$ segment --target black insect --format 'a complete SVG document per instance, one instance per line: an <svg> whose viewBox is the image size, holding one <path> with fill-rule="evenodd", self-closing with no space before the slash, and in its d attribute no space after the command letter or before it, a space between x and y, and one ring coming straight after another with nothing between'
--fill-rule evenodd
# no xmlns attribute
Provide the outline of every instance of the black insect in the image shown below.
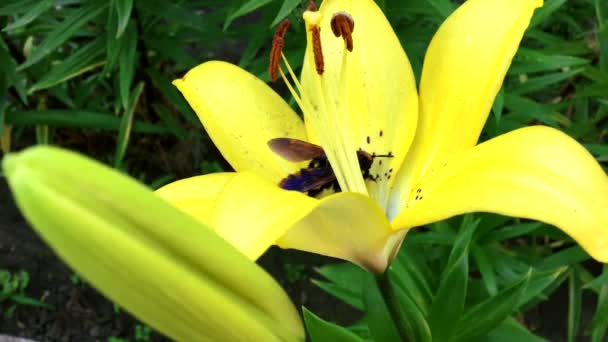
<svg viewBox="0 0 608 342"><path fill-rule="evenodd" d="M279 183L280 187L287 190L294 190L307 193L310 196L314 197L326 189L333 189L336 193L341 190L335 174L324 151L320 146L297 139L287 138L276 138L268 141L269 148L285 159L294 162L300 162L310 160L309 165L296 173L288 176ZM370 154L360 149L357 152L358 161L364 179L369 179L373 180L377 179L370 174L370 170L374 157L392 157L392 155L378 156Z"/></svg>

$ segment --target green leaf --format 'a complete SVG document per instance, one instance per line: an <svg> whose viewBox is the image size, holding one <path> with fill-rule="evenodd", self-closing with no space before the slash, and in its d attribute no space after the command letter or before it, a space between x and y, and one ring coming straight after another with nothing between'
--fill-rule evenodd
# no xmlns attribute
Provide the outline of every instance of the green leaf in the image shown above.
<svg viewBox="0 0 608 342"><path fill-rule="evenodd" d="M117 25L115 38L117 39L121 37L126 28L130 18L133 5L133 0L113 0L114 8L116 11L118 20Z"/></svg>
<svg viewBox="0 0 608 342"><path fill-rule="evenodd" d="M43 301L20 294L14 294L10 296L11 300L19 304L26 305L54 310L55 308L54 306Z"/></svg>
<svg viewBox="0 0 608 342"><path fill-rule="evenodd" d="M230 14L224 23L223 30L226 30L234 20L259 8L272 2L272 0L249 0L240 7L235 11Z"/></svg>
<svg viewBox="0 0 608 342"><path fill-rule="evenodd" d="M535 231L545 224L538 222L528 222L526 223L519 223L508 225L497 230L491 232L485 236L480 240L480 243L487 244L506 240L515 238L521 236L527 235Z"/></svg>
<svg viewBox="0 0 608 342"><path fill-rule="evenodd" d="M15 126L22 126L42 124L57 127L70 127L117 130L119 129L122 120L114 114L76 110L39 110L37 111L18 111L8 112L6 118L6 123ZM133 128L133 132L150 133L168 133L165 127L149 123L134 121Z"/></svg>
<svg viewBox="0 0 608 342"><path fill-rule="evenodd" d="M36 144L41 145L49 145L50 143L51 138L50 133L49 126L45 125L38 125L35 127L36 137Z"/></svg>
<svg viewBox="0 0 608 342"><path fill-rule="evenodd" d="M548 342L548 341L534 334L528 330L518 322L512 318L508 318L500 325L486 336L477 340L476 342L511 342L515 341L520 342Z"/></svg>
<svg viewBox="0 0 608 342"><path fill-rule="evenodd" d="M528 30L533 28L546 21L552 14L554 12L560 8L567 0L545 0L543 7L536 10L531 20Z"/></svg>
<svg viewBox="0 0 608 342"><path fill-rule="evenodd" d="M268 34L264 31L260 30L256 32L252 32L249 38L249 42L246 49L244 50L238 63L240 68L247 69L254 58L258 56L260 51L268 42Z"/></svg>
<svg viewBox="0 0 608 342"><path fill-rule="evenodd" d="M361 290L360 284L364 276L366 276L367 272L361 268L351 263L343 262L344 263L330 264L315 269L317 273L321 274L321 275L339 286L346 288L354 292L360 292Z"/></svg>
<svg viewBox="0 0 608 342"><path fill-rule="evenodd" d="M583 66L590 63L589 59L579 57L560 54L549 54L543 51L528 49L524 48L520 48L515 56L514 61L509 70L509 75L514 75L532 73L544 71L561 70L568 68Z"/></svg>
<svg viewBox="0 0 608 342"><path fill-rule="evenodd" d="M16 30L27 25L33 21L37 18L42 14L50 9L53 4L53 0L42 0L29 9L29 11L10 24L5 27L2 31L4 32L8 32Z"/></svg>
<svg viewBox="0 0 608 342"><path fill-rule="evenodd" d="M17 70L21 71L35 64L51 53L57 48L73 36L86 24L101 13L109 5L103 1L94 1L89 4L71 12L72 13L59 24L47 35L45 40L38 46L24 63L18 66Z"/></svg>
<svg viewBox="0 0 608 342"><path fill-rule="evenodd" d="M135 73L135 69L137 65L136 61L137 41L137 30L134 22L130 22L125 33L125 39L118 59L119 67L119 92L123 109L127 109L129 105L129 92Z"/></svg>
<svg viewBox="0 0 608 342"><path fill-rule="evenodd" d="M577 69L549 74L541 76L528 78L526 81L511 89L512 94L520 95L542 90L547 87L571 78L581 73L585 69L581 68Z"/></svg>
<svg viewBox="0 0 608 342"><path fill-rule="evenodd" d="M424 256L424 250L411 245L406 239L406 245L402 247L397 257L389 268L389 272L394 285L400 290L414 302L418 310L426 317L428 314L434 293L434 288L437 280L434 276L433 272L427 265L428 261Z"/></svg>
<svg viewBox="0 0 608 342"><path fill-rule="evenodd" d="M368 273L363 277L362 288L362 293L365 307L366 319L370 332L375 342L387 342L400 341L401 339L397 326L390 313L388 305L385 301L373 275Z"/></svg>
<svg viewBox="0 0 608 342"><path fill-rule="evenodd" d="M117 33L118 21L118 14L114 11L110 10L107 17L106 27L105 28L107 32L106 37L106 63L101 74L107 77L114 70L115 66L118 62L118 57L119 59L121 49L125 40L124 34L119 37L121 38L116 38Z"/></svg>
<svg viewBox="0 0 608 342"><path fill-rule="evenodd" d="M117 168L121 165L123 159L128 145L130 134L132 129L134 113L136 108L139 101L140 96L144 88L144 83L140 82L136 87L132 94L132 97L129 101L128 109L125 112L122 117L118 135L114 161L114 167Z"/></svg>
<svg viewBox="0 0 608 342"><path fill-rule="evenodd" d="M543 52L550 54L562 54L566 51L569 55L576 56L588 55L591 51L590 48L585 40L567 40L562 37L539 30L528 30L526 34L528 39L539 40L537 41L543 45Z"/></svg>
<svg viewBox="0 0 608 342"><path fill-rule="evenodd" d="M434 9L435 9L440 18L443 19L447 18L455 9L456 8L455 4L448 0L424 0Z"/></svg>
<svg viewBox="0 0 608 342"><path fill-rule="evenodd" d="M519 281L515 284L467 310L460 321L455 340L460 341L470 341L484 335L493 330L502 322L517 308L517 304L522 294L525 290L531 277L531 270Z"/></svg>
<svg viewBox="0 0 608 342"><path fill-rule="evenodd" d="M315 280L311 281L322 289L350 305L358 309L363 309L362 293L361 282L367 275L366 271L353 264L345 262L346 263L330 264L316 269L317 273L328 279L331 283Z"/></svg>
<svg viewBox="0 0 608 342"><path fill-rule="evenodd" d="M57 65L51 68L48 73L44 74L42 78L28 89L28 93L32 93L36 91L51 87L75 77L104 64L103 57L105 49L105 42L106 38L102 35L79 49Z"/></svg>
<svg viewBox="0 0 608 342"><path fill-rule="evenodd" d="M426 315L420 307L420 303L422 300L416 294L412 293L411 289L407 284L403 284L397 279L399 272L395 269L391 269L389 276L393 290L394 297L399 311L399 317L403 319L403 320L397 323L403 327L403 331L406 333L408 340L422 342L432 342L432 334L430 328L426 319ZM423 304L428 306L428 303Z"/></svg>
<svg viewBox="0 0 608 342"><path fill-rule="evenodd" d="M20 99L24 104L28 104L27 98L27 94L25 90L23 82L19 78L16 72L16 67L17 65L10 53L7 46L0 36L0 92L3 91L1 84L6 81L5 87L7 88L13 86L16 90ZM4 76L4 80L2 79Z"/></svg>
<svg viewBox="0 0 608 342"><path fill-rule="evenodd" d="M539 121L547 125L554 127L558 126L557 117L556 112L561 104L556 104L548 105L539 103L529 98L516 95L511 93L511 91L507 91L505 94L505 106L512 112L507 116L503 116L502 119L508 118L518 120L521 124L521 125L530 123L534 121Z"/></svg>
<svg viewBox="0 0 608 342"><path fill-rule="evenodd" d="M497 95L493 104L492 111L496 120L497 123L499 123L504 109L504 87L501 87L501 88Z"/></svg>
<svg viewBox="0 0 608 342"><path fill-rule="evenodd" d="M333 283L325 282L313 279L312 278L311 282L324 291L332 296L349 305L355 308L364 311L364 304L361 295L361 289L358 289L356 292Z"/></svg>
<svg viewBox="0 0 608 342"><path fill-rule="evenodd" d="M175 180L175 177L171 175L165 175L157 178L149 183L148 185L151 189L156 190L174 180Z"/></svg>
<svg viewBox="0 0 608 342"><path fill-rule="evenodd" d="M408 237L408 242L412 244L442 245L446 245L449 246L453 245L456 235L452 232L447 232L429 231L420 233L416 232L412 232Z"/></svg>
<svg viewBox="0 0 608 342"><path fill-rule="evenodd" d="M542 271L534 270L528 285L519 300L518 307L526 305L530 302L542 295L544 291L552 287L557 287L566 278L568 267L560 267L552 270Z"/></svg>
<svg viewBox="0 0 608 342"><path fill-rule="evenodd" d="M599 29L597 33L597 40L599 47L599 68L604 72L608 73L608 4L603 0L595 0L594 2L597 21L597 25Z"/></svg>
<svg viewBox="0 0 608 342"><path fill-rule="evenodd" d="M489 294L493 296L497 294L498 290L496 275L489 257L483 248L478 246L477 244L473 244L471 250L472 254L480 272L485 286Z"/></svg>
<svg viewBox="0 0 608 342"><path fill-rule="evenodd" d="M576 245L575 246L559 251L544 259L539 263L535 266L540 269L554 269L559 267L566 266L573 264L579 263L589 259L589 256L580 246Z"/></svg>
<svg viewBox="0 0 608 342"><path fill-rule="evenodd" d="M6 132L5 131L5 127L6 118L8 103L5 99L6 98L0 98L0 145L0 146L4 145L1 142L4 141L3 136ZM6 153L6 151L3 152Z"/></svg>
<svg viewBox="0 0 608 342"><path fill-rule="evenodd" d="M461 317L466 297L468 281L468 262L469 244L479 220L470 223L468 219L463 222L460 234L453 247L446 266L442 273L440 283L430 310L428 321L432 332L434 341L449 341L453 338L458 326L458 322Z"/></svg>
<svg viewBox="0 0 608 342"><path fill-rule="evenodd" d="M345 328L330 322L325 321L304 307L302 309L305 323L308 334L310 335L311 341L337 341L352 342L363 341L357 335Z"/></svg>
<svg viewBox="0 0 608 342"><path fill-rule="evenodd" d="M155 103L151 106L157 114L171 133L175 135L178 139L183 140L186 136L186 132L182 128L180 124L169 110L168 108L160 104Z"/></svg>
<svg viewBox="0 0 608 342"><path fill-rule="evenodd" d="M608 326L608 284L606 284L601 287L596 306L596 310L593 318L590 323L591 341L594 342L600 342L604 341L604 337L606 333ZM608 266L604 264L603 270L603 274L608 274Z"/></svg>
<svg viewBox="0 0 608 342"><path fill-rule="evenodd" d="M578 270L575 267L570 270L568 287L569 293L568 320L568 342L576 342L579 334L582 304L582 296L581 281Z"/></svg>
<svg viewBox="0 0 608 342"><path fill-rule="evenodd" d="M272 28L284 19L300 4L301 0L284 0L282 5L277 15L273 21L271 25Z"/></svg>
<svg viewBox="0 0 608 342"><path fill-rule="evenodd" d="M154 69L146 69L147 73L150 77L154 85L165 97L184 117L189 123L195 127L200 127L201 125L199 119L180 93L177 90L166 77L166 76Z"/></svg>
<svg viewBox="0 0 608 342"><path fill-rule="evenodd" d="M594 279L585 284L583 288L587 289L589 288L598 291L604 286L608 285L608 273L605 269L604 272Z"/></svg>
<svg viewBox="0 0 608 342"><path fill-rule="evenodd" d="M29 10L39 2L39 0L16 0L12 1L8 0L4 0L0 5L0 16L4 16L13 15L26 12Z"/></svg>

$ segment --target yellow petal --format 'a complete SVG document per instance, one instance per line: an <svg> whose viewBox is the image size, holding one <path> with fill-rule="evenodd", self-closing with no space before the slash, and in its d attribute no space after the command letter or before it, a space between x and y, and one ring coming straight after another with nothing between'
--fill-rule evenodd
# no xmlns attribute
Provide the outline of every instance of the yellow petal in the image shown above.
<svg viewBox="0 0 608 342"><path fill-rule="evenodd" d="M360 194L343 192L323 199L311 213L282 236L277 243L281 248L291 248L348 260L372 272L382 273L394 258L407 230L393 231L382 209L372 200L368 197Z"/></svg>
<svg viewBox="0 0 608 342"><path fill-rule="evenodd" d="M222 190L228 181L232 179L235 173L215 173L206 175L197 176L176 181L166 185L156 190L156 193L176 207L189 214L204 224L210 224L212 215L216 200Z"/></svg>
<svg viewBox="0 0 608 342"><path fill-rule="evenodd" d="M318 201L299 192L283 190L276 185L265 180L251 173L243 173L239 172L226 185L217 199L213 215L213 223L219 234L254 261L260 256L288 229L305 216L312 210Z"/></svg>
<svg viewBox="0 0 608 342"><path fill-rule="evenodd" d="M238 171L250 171L266 177L277 184L285 176L298 170L299 165L282 159L268 148L267 143L271 138L286 137L306 140L305 128L302 122L285 101L263 82L245 71L231 64L218 61L204 63L192 69L182 78L174 81L174 85L178 88L195 111L209 135L228 162Z"/></svg>
<svg viewBox="0 0 608 342"><path fill-rule="evenodd" d="M409 227L421 225L464 213L477 211L490 212L542 221L556 226L572 237L594 258L603 262L608 262L608 178L601 167L585 149L574 140L558 130L541 126L536 126L516 130L485 142L464 153L430 176L424 178L416 186L421 192L414 191L408 199L408 206L393 221L394 227Z"/></svg>
<svg viewBox="0 0 608 342"><path fill-rule="evenodd" d="M411 184L426 173L432 172L449 158L475 145L489 113L490 109L535 8L542 6L542 0L468 0L447 18L434 36L426 53L420 85L420 112L417 132L411 150L396 183L397 190L392 196L391 202L398 201L411 190ZM401 205L392 204L395 208Z"/></svg>
<svg viewBox="0 0 608 342"><path fill-rule="evenodd" d="M349 260L373 271L383 271L392 257L404 233L393 231L380 208L366 196L352 193L340 193L318 200L294 191L285 191L253 174L238 173L226 186L220 195L215 208L214 221L220 234L251 258L255 259L274 243L284 248L293 248Z"/></svg>
<svg viewBox="0 0 608 342"><path fill-rule="evenodd" d="M210 230L165 202L144 186L103 165L73 153L50 147L38 147L4 157L3 168L18 205L32 225L57 253L57 254L103 293L147 323L174 339L188 341L252 340L304 340L304 334L298 314L285 293L270 276Z"/></svg>
<svg viewBox="0 0 608 342"><path fill-rule="evenodd" d="M326 109L305 113L305 120L330 122L326 124L315 123L311 125L326 151L344 150L348 157L335 156L338 165L333 164L338 175L343 167L346 177L361 177L355 151L360 148L370 153L383 154L392 153L394 158L384 158L380 166L377 158L371 173L380 175L379 182L370 182L370 195L384 206L387 199L387 178L384 174L391 169L395 171L399 168L408 150L416 128L418 106L415 79L408 59L389 23L374 1L364 0L325 0L320 8L320 27L325 69L321 81L316 73L310 40L304 62L302 80L304 94L309 96L315 108ZM352 52L346 52L343 38L336 38L332 32L330 24L333 14L344 11L351 15L354 21L353 42L354 48ZM342 187L346 190L358 190L354 188ZM330 126L333 119L335 127ZM322 102L326 98L327 106Z"/></svg>

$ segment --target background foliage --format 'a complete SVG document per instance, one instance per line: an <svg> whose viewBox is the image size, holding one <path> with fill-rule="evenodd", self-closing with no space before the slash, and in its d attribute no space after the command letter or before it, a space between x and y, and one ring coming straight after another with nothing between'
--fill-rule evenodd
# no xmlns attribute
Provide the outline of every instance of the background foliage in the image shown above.
<svg viewBox="0 0 608 342"><path fill-rule="evenodd" d="M198 63L212 59L229 60L267 81L268 52L274 25L288 16L294 25L286 40L285 52L294 67L299 68L305 42L300 14L308 1L232 0L142 1L124 0L3 0L0 6L0 116L1 149L5 152L35 144L55 144L84 152L157 187L173 179L229 168L200 127L198 119L170 82ZM562 334L569 341L576 341L579 336L588 335L592 341L603 341L608 325L608 271L594 262L564 234L544 224L483 214L456 218L410 233L399 259L389 272L411 323L406 324L409 336L418 341L428 340L429 331L442 331L458 340L470 340L488 332L493 342L515 337L532 341L539 340L512 319L505 319L514 311L523 314L562 285L567 287L568 318ZM510 69L482 135L484 140L525 125L542 124L559 128L583 143L604 166L608 159L608 2L604 0L546 0L543 8L538 10ZM378 0L405 48L418 78L426 47L439 24L459 5L451 0ZM374 307L375 299L352 287L367 276L347 263L320 267L317 285L358 309ZM372 310L347 332L336 328L335 333L384 340L387 332L378 327L385 318ZM311 313L304 313L312 336L329 331L315 328L324 321ZM484 305L502 308L495 317L484 316ZM594 308L583 307L583 295L594 297ZM483 330L490 321L500 325L496 331ZM581 321L585 309L593 312L591 320Z"/></svg>

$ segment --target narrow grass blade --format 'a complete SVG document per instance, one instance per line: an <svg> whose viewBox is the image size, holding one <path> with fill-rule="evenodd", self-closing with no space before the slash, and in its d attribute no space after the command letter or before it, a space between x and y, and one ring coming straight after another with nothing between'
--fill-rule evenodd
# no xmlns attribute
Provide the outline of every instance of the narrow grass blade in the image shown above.
<svg viewBox="0 0 608 342"><path fill-rule="evenodd" d="M133 79L135 73L135 69L137 65L136 61L137 35L138 34L134 22L131 22L128 26L125 35L125 39L118 59L119 67L119 91L122 105L125 110L129 107L129 92Z"/></svg>
<svg viewBox="0 0 608 342"><path fill-rule="evenodd" d="M114 8L117 14L118 19L115 38L117 39L120 38L126 28L128 23L131 16L132 9L133 5L133 0L113 0Z"/></svg>
<svg viewBox="0 0 608 342"><path fill-rule="evenodd" d="M36 91L48 88L64 82L104 64L103 57L105 50L105 36L101 36L82 47L59 64L50 69L48 73L44 74L42 78L28 89L28 93L32 93Z"/></svg>
<svg viewBox="0 0 608 342"><path fill-rule="evenodd" d="M38 46L34 50L28 59L22 64L18 66L17 70L21 71L35 64L51 53L57 48L73 36L86 24L101 13L107 7L107 3L102 1L96 2L94 1L71 12L71 14L51 31L47 35L45 40Z"/></svg>
<svg viewBox="0 0 608 342"><path fill-rule="evenodd" d="M240 7L230 14L224 23L223 30L226 30L234 20L259 8L271 2L271 0L249 0Z"/></svg>
<svg viewBox="0 0 608 342"><path fill-rule="evenodd" d="M133 91L132 95L128 109L124 113L121 122L117 139L117 143L114 160L114 167L118 168L121 164L128 146L130 136L133 124L133 119L135 111L141 95L144 88L144 83L140 82Z"/></svg>
<svg viewBox="0 0 608 342"><path fill-rule="evenodd" d="M574 267L570 270L568 286L569 295L568 314L568 329L567 342L577 342L579 333L582 305L582 296L581 279L577 267Z"/></svg>
<svg viewBox="0 0 608 342"><path fill-rule="evenodd" d="M525 290L531 277L532 272L530 271L518 282L506 289L469 309L464 315L460 321L458 331L455 340L464 342L474 340L479 337L483 336L492 330L508 317L517 307L518 300Z"/></svg>
<svg viewBox="0 0 608 342"><path fill-rule="evenodd" d="M43 0L31 7L28 12L23 15L13 22L5 27L2 31L4 32L8 32L16 30L25 26L32 22L42 14L50 9L54 2L50 0Z"/></svg>
<svg viewBox="0 0 608 342"><path fill-rule="evenodd" d="M335 341L354 342L363 341L362 339L347 329L343 327L330 322L325 321L304 307L303 308L303 314L306 327L312 341Z"/></svg>
<svg viewBox="0 0 608 342"><path fill-rule="evenodd" d="M40 110L38 111L21 111L7 112L6 123L15 126L24 126L40 124L45 124L56 127L72 127L98 129L119 130L121 119L112 114L108 113L93 112L76 110ZM133 128L133 132L152 133L168 133L167 129L162 126L145 122L140 122L134 121Z"/></svg>
<svg viewBox="0 0 608 342"><path fill-rule="evenodd" d="M277 14L277 15L271 24L272 28L288 16L301 2L300 0L284 0L282 5Z"/></svg>
<svg viewBox="0 0 608 342"><path fill-rule="evenodd" d="M376 283L374 276L371 274L366 274L362 282L363 290L363 296L366 314L365 319L375 342L385 342L400 341L401 339L396 323L392 318L387 304L382 296L381 292Z"/></svg>
<svg viewBox="0 0 608 342"><path fill-rule="evenodd" d="M434 341L450 341L454 335L458 326L458 322L461 317L464 307L467 292L469 264L468 265L469 246L473 233L479 221L473 222L466 222L470 220L464 220L461 232L452 249L447 264L442 273L441 280L430 311L428 321L432 332Z"/></svg>

